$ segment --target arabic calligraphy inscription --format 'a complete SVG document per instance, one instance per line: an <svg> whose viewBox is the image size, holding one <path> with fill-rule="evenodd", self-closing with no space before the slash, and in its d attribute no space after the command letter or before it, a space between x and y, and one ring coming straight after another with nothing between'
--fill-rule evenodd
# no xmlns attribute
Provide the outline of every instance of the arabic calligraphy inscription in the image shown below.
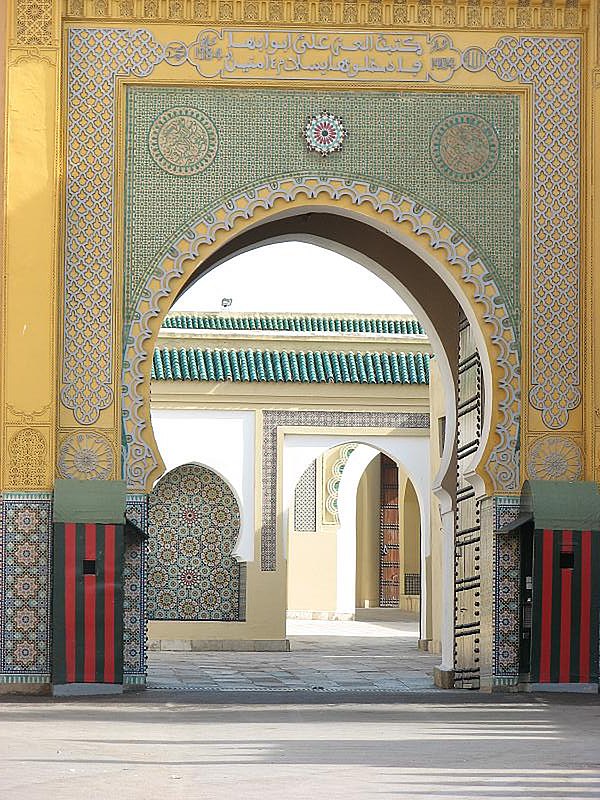
<svg viewBox="0 0 600 800"><path fill-rule="evenodd" d="M444 34L415 33L402 35L308 32L273 32L250 29L203 30L190 46L180 41L174 41L165 46L165 61L174 67L190 62L204 78L252 78L257 70L261 70L261 77L284 77L292 80L305 78L368 80L387 78L394 81L424 82L430 80L441 82L448 81L460 66L460 52L453 47L452 39Z"/></svg>
<svg viewBox="0 0 600 800"><path fill-rule="evenodd" d="M215 127L209 117L196 108L176 107L166 111L155 120L149 134L149 150L155 162L168 173L180 176L194 175L204 171L214 159L218 146L218 135Z"/></svg>
<svg viewBox="0 0 600 800"><path fill-rule="evenodd" d="M497 164L499 145L497 134L488 122L476 114L460 114L446 118L437 125L432 134L430 150L433 163L442 175L452 180L470 184L489 175Z"/></svg>

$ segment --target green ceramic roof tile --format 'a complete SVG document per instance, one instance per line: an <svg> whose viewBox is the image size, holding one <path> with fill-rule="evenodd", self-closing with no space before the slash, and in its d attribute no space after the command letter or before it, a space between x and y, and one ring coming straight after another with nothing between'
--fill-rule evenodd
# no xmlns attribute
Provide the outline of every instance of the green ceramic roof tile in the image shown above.
<svg viewBox="0 0 600 800"><path fill-rule="evenodd" d="M210 331L224 331L228 330L241 331L272 331L304 333L337 333L395 335L424 335L425 331L417 319L361 318L259 315L251 316L230 316L215 314L204 314L173 314L166 317L162 328Z"/></svg>
<svg viewBox="0 0 600 800"><path fill-rule="evenodd" d="M430 355L426 353L356 353L350 352L229 350L190 348L156 348L153 354L152 378L156 380L312 383L407 384L427 385L429 381L429 367Z"/></svg>

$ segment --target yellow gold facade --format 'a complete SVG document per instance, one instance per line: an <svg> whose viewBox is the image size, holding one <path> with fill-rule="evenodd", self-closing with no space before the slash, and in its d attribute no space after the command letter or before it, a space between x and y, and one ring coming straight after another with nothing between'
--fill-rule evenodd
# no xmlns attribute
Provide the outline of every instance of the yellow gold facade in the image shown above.
<svg viewBox="0 0 600 800"><path fill-rule="evenodd" d="M0 367L0 487L7 504L35 494L46 503L57 477L125 479L136 503L164 471L150 424L150 369L162 319L187 282L244 237L298 214L328 214L351 219L411 251L458 299L475 330L486 367L486 418L476 471L479 494L509 508L526 478L600 481L600 285L600 211L591 188L600 184L600 14L596 3L583 0L167 0L9 0L0 20L3 160ZM178 221L160 243L155 261L130 292L128 180L132 135L127 126L128 105L138 91L244 90L359 94L366 115L368 93L405 93L407 97L515 99L519 144L515 217L520 275L514 302L470 231L454 223L452 202L445 217L407 193L399 199L365 167L365 175L315 175L294 165L248 185L235 186L209 207L187 214L185 230ZM81 449L93 454L94 474L70 467ZM269 402L277 409L276 391Z"/></svg>

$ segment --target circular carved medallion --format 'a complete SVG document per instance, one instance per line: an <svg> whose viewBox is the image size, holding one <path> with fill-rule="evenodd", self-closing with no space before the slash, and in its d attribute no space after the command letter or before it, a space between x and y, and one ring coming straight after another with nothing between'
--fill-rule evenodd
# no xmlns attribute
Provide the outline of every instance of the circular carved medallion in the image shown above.
<svg viewBox="0 0 600 800"><path fill-rule="evenodd" d="M78 479L105 479L109 477L113 469L113 453L109 442L105 437L92 431L70 434L61 444L59 456L58 467L60 475L65 478Z"/></svg>
<svg viewBox="0 0 600 800"><path fill-rule="evenodd" d="M155 162L164 170L172 175L183 176L195 175L205 170L213 161L218 149L218 135L215 126L207 115L195 108L175 107L166 111L157 118L150 129L149 140L150 153Z"/></svg>
<svg viewBox="0 0 600 800"><path fill-rule="evenodd" d="M451 180L468 183L480 180L489 175L496 165L498 158L499 144L496 132L484 119L475 114L465 113L449 117L441 121L433 131L430 143L430 151L433 162L440 173Z"/></svg>
<svg viewBox="0 0 600 800"><path fill-rule="evenodd" d="M575 441L561 436L546 436L534 442L529 451L528 471L531 479L573 481L581 479L583 459L581 450Z"/></svg>
<svg viewBox="0 0 600 800"><path fill-rule="evenodd" d="M347 136L347 131L345 128L342 120L329 112L324 111L318 114L309 116L303 130L303 135L309 151L317 152L322 156L326 156L341 149Z"/></svg>

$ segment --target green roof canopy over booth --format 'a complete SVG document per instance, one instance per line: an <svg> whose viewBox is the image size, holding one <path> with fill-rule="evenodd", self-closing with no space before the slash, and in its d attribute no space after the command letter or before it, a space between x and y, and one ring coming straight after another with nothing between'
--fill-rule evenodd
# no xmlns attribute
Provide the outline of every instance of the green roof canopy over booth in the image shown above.
<svg viewBox="0 0 600 800"><path fill-rule="evenodd" d="M600 495L595 482L540 481L525 481L522 490L520 512L518 518L501 528L497 533L508 533L515 530L533 518L536 529L593 530L600 530Z"/></svg>

